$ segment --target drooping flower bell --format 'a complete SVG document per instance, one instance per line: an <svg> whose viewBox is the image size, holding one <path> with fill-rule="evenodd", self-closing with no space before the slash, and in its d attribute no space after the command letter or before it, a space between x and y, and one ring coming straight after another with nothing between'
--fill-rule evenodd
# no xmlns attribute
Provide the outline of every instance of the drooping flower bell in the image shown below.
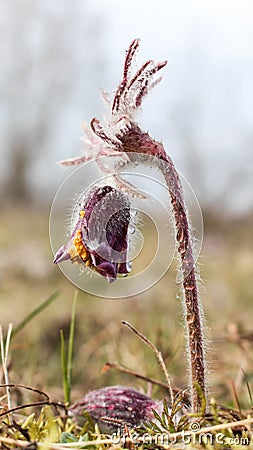
<svg viewBox="0 0 253 450"><path fill-rule="evenodd" d="M69 260L95 271L111 282L115 281L119 274L125 276L131 271L131 264L127 261L128 249L128 231L131 219L130 208L130 202L128 196L119 190L109 185L102 186L91 189L85 197L83 204L81 204L77 220L68 242L59 248L54 258L54 263L57 264Z"/></svg>

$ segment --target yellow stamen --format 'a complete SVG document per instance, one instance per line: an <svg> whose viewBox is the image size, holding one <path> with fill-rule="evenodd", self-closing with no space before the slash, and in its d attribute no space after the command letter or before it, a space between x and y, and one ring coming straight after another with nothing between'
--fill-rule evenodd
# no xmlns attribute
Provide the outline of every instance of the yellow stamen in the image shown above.
<svg viewBox="0 0 253 450"><path fill-rule="evenodd" d="M74 246L76 250L77 254L85 263L88 267L92 264L91 261L90 254L86 248L85 247L82 241L82 232L79 230L77 230L73 241ZM81 211L80 215L82 212L86 213L83 211Z"/></svg>

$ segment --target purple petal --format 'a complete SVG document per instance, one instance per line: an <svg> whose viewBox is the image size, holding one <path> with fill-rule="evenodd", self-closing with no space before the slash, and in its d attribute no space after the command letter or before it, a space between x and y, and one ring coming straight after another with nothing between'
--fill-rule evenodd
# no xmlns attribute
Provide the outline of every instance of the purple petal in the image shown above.
<svg viewBox="0 0 253 450"><path fill-rule="evenodd" d="M56 253L54 257L53 263L54 262L56 264L70 259L70 254L68 253L66 245L62 245Z"/></svg>

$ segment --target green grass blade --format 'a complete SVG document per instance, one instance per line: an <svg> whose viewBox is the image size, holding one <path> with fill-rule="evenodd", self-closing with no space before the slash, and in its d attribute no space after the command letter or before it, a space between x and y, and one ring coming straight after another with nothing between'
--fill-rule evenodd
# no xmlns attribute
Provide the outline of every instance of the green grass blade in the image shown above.
<svg viewBox="0 0 253 450"><path fill-rule="evenodd" d="M67 379L69 396L68 400L70 403L71 389L72 369L73 356L74 338L75 326L76 312L76 308L78 292L76 290L73 301L71 319L69 337L68 345L67 364Z"/></svg>
<svg viewBox="0 0 253 450"><path fill-rule="evenodd" d="M67 375L67 358L66 351L64 334L63 330L60 330L61 353L61 364L62 378L64 394L64 399L65 403L68 403L69 401L69 391Z"/></svg>
<svg viewBox="0 0 253 450"><path fill-rule="evenodd" d="M243 373L246 385L246 386L248 393L250 401L251 407L253 404L253 399L252 395L251 388L248 381L248 376L246 372L245 373L244 369L241 369Z"/></svg>
<svg viewBox="0 0 253 450"><path fill-rule="evenodd" d="M42 303L23 319L17 326L13 328L12 334L12 338L15 336L33 319L45 309L59 296L59 291L55 291L47 300Z"/></svg>

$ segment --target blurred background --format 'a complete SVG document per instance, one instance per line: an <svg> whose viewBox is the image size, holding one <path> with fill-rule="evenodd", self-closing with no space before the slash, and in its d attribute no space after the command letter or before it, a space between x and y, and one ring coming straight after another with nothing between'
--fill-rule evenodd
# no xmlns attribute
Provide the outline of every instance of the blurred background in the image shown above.
<svg viewBox="0 0 253 450"><path fill-rule="evenodd" d="M251 349L253 308L252 304L253 248L252 231L253 193L253 139L252 116L253 92L253 6L250 0L177 1L169 0L144 1L122 0L49 1L5 0L0 4L0 91L1 95L0 110L0 246L1 320L4 325L10 322L16 324L56 289L61 289L60 297L43 315L43 321L36 319L13 343L13 376L27 384L36 382L53 390L60 389L59 348L59 329L68 327L74 288L53 264L48 234L48 219L51 204L57 189L71 170L57 165L58 160L81 154L82 121L89 121L94 116L102 119L105 109L99 91L113 92L120 79L125 52L133 37L141 38L138 64L151 58L156 61L168 59L162 82L145 101L139 123L155 138L162 141L179 171L188 179L198 198L203 212L205 231L200 263L202 282L202 294L209 332L211 392L227 400L231 389L230 377L242 391L245 387L242 369L252 376L252 356ZM76 390L82 392L89 388L116 382L138 385L136 381L118 374L101 374L100 369L108 359L117 361L149 375L160 377L159 370L151 352L120 326L120 319L131 321L164 351L169 370L180 387L187 384L184 367L184 333L178 296L179 290L175 282L175 271L171 270L160 282L145 294L126 300L100 300L80 292L74 377Z"/></svg>

